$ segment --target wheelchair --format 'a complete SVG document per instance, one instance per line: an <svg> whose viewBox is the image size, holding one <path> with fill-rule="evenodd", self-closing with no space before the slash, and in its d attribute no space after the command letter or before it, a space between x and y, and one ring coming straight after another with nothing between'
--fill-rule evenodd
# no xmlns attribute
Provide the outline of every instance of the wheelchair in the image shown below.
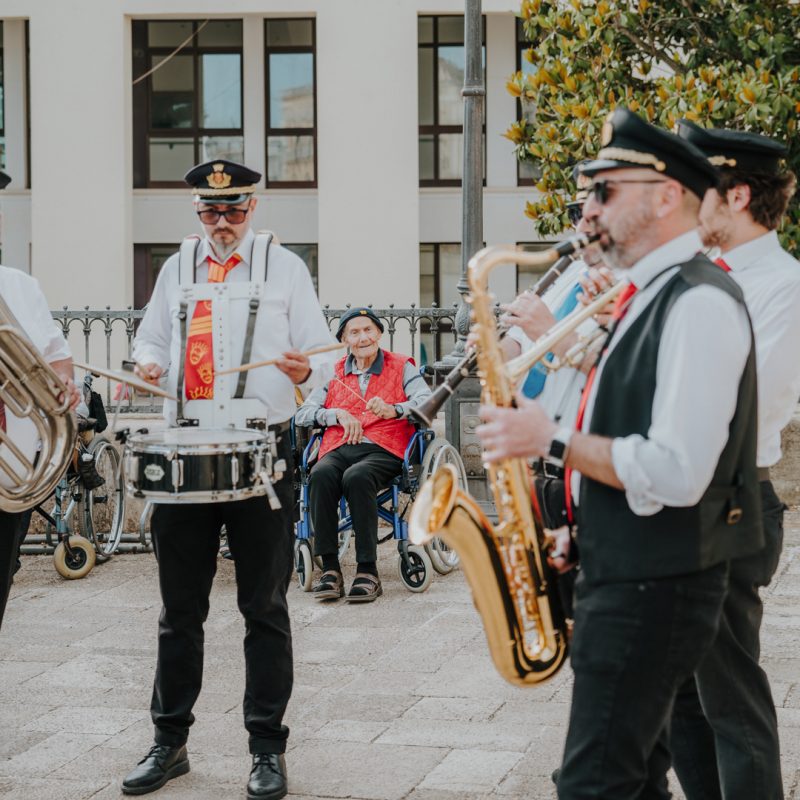
<svg viewBox="0 0 800 800"><path fill-rule="evenodd" d="M417 429L408 444L403 457L402 472L378 493L378 517L391 527L391 531L378 539L379 544L394 539L397 543L398 556L397 567L400 580L409 591L417 593L423 592L429 587L434 573L447 574L457 566L459 557L438 538L423 546L411 545L408 540L407 514L423 482L444 463L454 464L459 472L461 487L466 488L466 472L458 450L430 429ZM314 564L321 569L321 560L313 555L313 529L309 507L309 476L318 454L323 433L320 429L296 427L293 422L291 430L292 442L296 454L295 481L297 504L295 515L295 568L298 584L303 591L311 591ZM346 500L341 497L338 510L339 558L347 551L352 534L352 518Z"/></svg>

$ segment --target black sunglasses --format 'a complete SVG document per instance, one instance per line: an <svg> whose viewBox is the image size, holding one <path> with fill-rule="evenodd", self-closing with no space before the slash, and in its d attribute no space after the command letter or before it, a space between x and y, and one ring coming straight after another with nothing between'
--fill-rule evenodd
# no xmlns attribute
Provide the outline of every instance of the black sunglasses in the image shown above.
<svg viewBox="0 0 800 800"><path fill-rule="evenodd" d="M569 221L572 225L577 225L583 217L583 203L569 203L566 208Z"/></svg>
<svg viewBox="0 0 800 800"><path fill-rule="evenodd" d="M235 208L231 208L223 211L219 211L214 209L206 209L197 211L197 215L204 224L216 224L221 217L224 217L228 223L236 225L244 222L250 209Z"/></svg>
<svg viewBox="0 0 800 800"><path fill-rule="evenodd" d="M589 190L599 204L605 204L613 194L613 187L619 184L652 184L665 183L666 181L662 179L650 180L642 179L638 180L610 179L602 179L593 182Z"/></svg>

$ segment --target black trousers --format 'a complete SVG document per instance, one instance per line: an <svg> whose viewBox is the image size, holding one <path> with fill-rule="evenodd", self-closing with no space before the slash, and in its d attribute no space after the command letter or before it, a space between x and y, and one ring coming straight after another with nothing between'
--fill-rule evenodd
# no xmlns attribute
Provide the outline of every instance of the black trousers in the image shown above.
<svg viewBox="0 0 800 800"><path fill-rule="evenodd" d="M688 800L752 800L779 800L783 794L776 713L767 676L759 665L760 648L759 633L763 612L759 589L769 584L777 568L782 548L784 506L775 493L770 481L760 483L766 547L757 555L731 562L730 585L725 601L719 633L695 674L682 688L677 699L673 716L671 742L675 770Z"/></svg>
<svg viewBox="0 0 800 800"><path fill-rule="evenodd" d="M638 582L591 585L579 576L576 586L575 624L571 660L574 676L573 695L563 763L558 782L558 797L562 800L667 800L669 796L666 774L670 766L668 728L676 692L694 671L716 635L727 584L727 563L691 575Z"/></svg>
<svg viewBox="0 0 800 800"><path fill-rule="evenodd" d="M235 566L238 607L245 621L244 651L246 675L243 709L251 753L284 753L289 731L282 721L292 690L293 675L292 642L286 595L293 564L293 492L288 435L280 445L280 456L287 459L288 471L275 487L283 508L272 512L264 496L239 502L189 505L158 505L152 517L152 535L158 566L163 606L159 622L158 657L151 708L157 743L176 747L186 742L194 717L191 711L202 687L204 636L203 625L209 613L209 595L217 566L220 526L226 525L228 542Z"/></svg>
<svg viewBox="0 0 800 800"><path fill-rule="evenodd" d="M0 627L1 627L5 609L17 561L22 520L27 516L27 512L22 514L0 511Z"/></svg>
<svg viewBox="0 0 800 800"><path fill-rule="evenodd" d="M388 485L391 480L402 472L402 460L374 443L362 443L355 445L343 445L328 453L312 468L309 479L309 503L314 536L314 549L317 556L336 554L338 550L338 504L342 495L347 500L352 517L356 546L356 558L358 562L374 562L377 557L377 532L378 526L377 493Z"/></svg>

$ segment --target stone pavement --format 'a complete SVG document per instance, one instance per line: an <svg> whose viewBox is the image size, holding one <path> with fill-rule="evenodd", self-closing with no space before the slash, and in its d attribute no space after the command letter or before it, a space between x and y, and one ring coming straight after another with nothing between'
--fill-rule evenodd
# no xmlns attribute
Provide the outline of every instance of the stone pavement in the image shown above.
<svg viewBox="0 0 800 800"><path fill-rule="evenodd" d="M296 652L296 686L287 719L292 731L287 759L293 798L373 798L377 800L468 800L491 797L501 800L554 798L549 773L560 762L570 697L570 671L568 667L547 684L526 690L513 688L499 679L490 663L482 631L462 575L437 576L427 593L412 596L398 581L393 545L381 546L385 594L372 606L318 606L294 584L290 590ZM155 562L152 555L119 555L81 581L65 582L58 577L48 556L28 556L13 588L0 643L0 799L9 800L105 800L120 797L120 780L152 743L148 709L155 658L156 624L159 607ZM223 800L242 797L250 763L240 710L243 690L242 623L235 606L232 563L220 560L207 629L205 682L189 744L192 771L153 795L164 800ZM800 512L788 515L787 541L778 576L767 593L763 642L764 662L772 680L781 728L786 798L800 800Z"/></svg>

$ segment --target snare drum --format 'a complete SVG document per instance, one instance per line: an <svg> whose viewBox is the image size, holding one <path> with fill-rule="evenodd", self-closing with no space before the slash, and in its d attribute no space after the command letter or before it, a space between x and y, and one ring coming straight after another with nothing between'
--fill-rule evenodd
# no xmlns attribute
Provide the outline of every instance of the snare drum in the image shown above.
<svg viewBox="0 0 800 800"><path fill-rule="evenodd" d="M195 428L172 428L165 431L130 434L125 445L124 462L127 487L138 497L145 497L156 503L201 503L235 501L272 493L271 479L281 477L272 473L282 471L280 462L273 463L274 449L267 433L242 429L214 430Z"/></svg>

